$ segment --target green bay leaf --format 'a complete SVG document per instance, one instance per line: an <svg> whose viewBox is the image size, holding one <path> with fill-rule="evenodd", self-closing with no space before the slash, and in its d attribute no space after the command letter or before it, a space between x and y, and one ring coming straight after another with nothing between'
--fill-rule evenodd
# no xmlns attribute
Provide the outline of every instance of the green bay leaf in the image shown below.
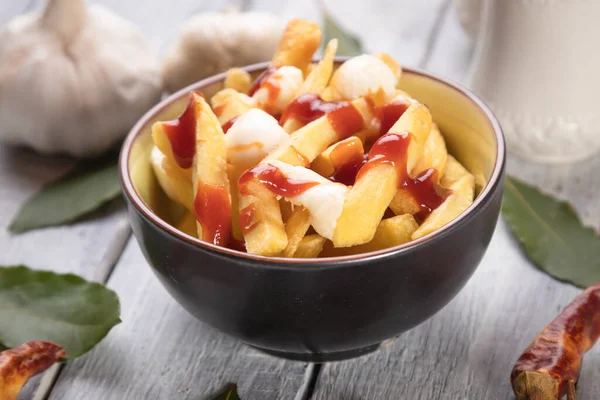
<svg viewBox="0 0 600 400"><path fill-rule="evenodd" d="M109 332L111 328L120 322L120 307L118 298L115 292L98 283L91 283L78 276L71 274L59 274L48 271L36 271L23 266L0 267L0 343L5 346L11 348L28 341L39 340L52 342L64 348L67 360L78 357L90 350L95 345Z"/></svg>
<svg viewBox="0 0 600 400"><path fill-rule="evenodd" d="M502 205L503 215L509 226L522 245L529 258L542 270L559 280L571 283L580 287L586 287L600 282L600 239L593 229L584 227L571 207L568 203L559 201L513 178L506 178L504 195Z"/></svg>
<svg viewBox="0 0 600 400"><path fill-rule="evenodd" d="M237 386L236 384L232 384L227 387L225 391L224 391L216 397L215 397L211 400L240 400L240 399L237 392Z"/></svg>
<svg viewBox="0 0 600 400"><path fill-rule="evenodd" d="M108 202L119 197L121 192L118 174L118 162L115 153L97 159L82 161L75 165L71 172L58 180L46 186L39 192L26 201L13 219L9 226L9 230L14 233L20 233L44 227L61 225L76 221Z"/></svg>
<svg viewBox="0 0 600 400"><path fill-rule="evenodd" d="M363 47L361 42L358 38L342 29L329 14L325 10L322 6L323 22L323 44L326 45L330 40L335 38L338 39L338 47L337 54L341 56L356 56L364 53Z"/></svg>

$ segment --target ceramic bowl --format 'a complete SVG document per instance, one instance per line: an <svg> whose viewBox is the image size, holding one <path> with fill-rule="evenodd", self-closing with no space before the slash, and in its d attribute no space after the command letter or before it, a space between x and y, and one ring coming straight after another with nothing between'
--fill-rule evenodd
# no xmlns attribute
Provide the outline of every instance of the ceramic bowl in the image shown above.
<svg viewBox="0 0 600 400"><path fill-rule="evenodd" d="M502 132L497 120L481 100L464 88L422 71L406 68L399 87L429 107L446 140L449 151L475 175L477 184L477 197L469 209L441 229L410 243L376 252L327 259L294 259L261 257L215 246L178 231L171 223L182 214L181 208L169 200L159 187L149 163L152 142L150 128L154 121L174 118L184 109L190 91L199 90L209 97L221 88L225 75L221 74L196 83L170 96L145 114L127 136L120 157L120 173L130 221L135 236L150 266L169 293L196 318L246 343L270 354L296 360L323 362L355 357L377 349L381 342L399 335L427 319L446 305L468 281L482 258L492 236L498 218L502 194L505 148ZM256 76L266 68L267 63L245 67Z"/></svg>

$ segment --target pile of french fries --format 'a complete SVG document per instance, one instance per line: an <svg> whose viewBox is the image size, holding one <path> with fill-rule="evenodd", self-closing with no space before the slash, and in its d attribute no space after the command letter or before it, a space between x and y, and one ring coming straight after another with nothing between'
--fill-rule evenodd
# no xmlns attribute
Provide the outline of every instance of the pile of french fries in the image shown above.
<svg viewBox="0 0 600 400"><path fill-rule="evenodd" d="M296 19L288 24L269 67L270 74L254 81L246 71L234 68L228 71L223 89L207 100L200 93L192 93L186 114L196 122L187 132L187 141L173 142L172 126L183 130L183 120L156 122L152 128L154 144L151 159L157 179L167 195L189 211L175 226L186 233L205 241L259 255L304 258L340 256L375 251L399 245L426 235L446 224L468 208L473 201L475 186L474 177L457 160L447 153L445 142L427 107L396 87L402 75L401 65L387 54L380 53L349 60L336 70L333 65L338 42L335 38L326 45L322 59L316 63L311 60L321 43L321 28L312 22ZM308 122L293 116L277 120L293 101L306 94L316 95L326 104L342 105L353 109L353 124L342 122L345 128L355 131L350 135L339 136L339 121L332 120L328 111ZM443 196L438 207L422 215L423 206L407 188L406 181L430 174L437 189ZM376 109L396 102L406 103L406 109L387 132L382 132ZM346 185L329 179L344 162L365 158L352 185ZM408 145L401 157L384 157L378 149L393 140L405 140ZM195 148L183 149L183 153L192 154L191 167L178 158L183 142Z"/></svg>

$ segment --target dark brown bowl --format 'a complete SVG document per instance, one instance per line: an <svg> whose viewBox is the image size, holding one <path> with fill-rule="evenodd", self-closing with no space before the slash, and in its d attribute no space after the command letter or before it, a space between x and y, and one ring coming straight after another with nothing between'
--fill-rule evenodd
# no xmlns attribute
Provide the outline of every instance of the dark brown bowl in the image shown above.
<svg viewBox="0 0 600 400"><path fill-rule="evenodd" d="M181 212L181 208L168 200L157 183L149 163L149 155L152 145L150 126L155 121L173 118L184 108L189 91L200 90L208 97L220 89L225 75L221 74L194 84L172 95L145 114L127 136L120 158L120 175L133 231L148 262L165 287L178 302L195 317L250 345L277 356L306 361L331 361L353 357L375 350L383 340L395 337L427 319L447 304L465 284L479 263L489 243L498 217L502 194L505 147L500 125L489 109L473 94L460 86L421 71L406 68L401 83L401 88L428 105L446 140L449 151L475 175L479 194L469 209L441 229L410 243L376 252L344 257L317 259L294 259L261 257L215 246L180 232L170 224ZM264 63L246 67L255 75L268 66Z"/></svg>

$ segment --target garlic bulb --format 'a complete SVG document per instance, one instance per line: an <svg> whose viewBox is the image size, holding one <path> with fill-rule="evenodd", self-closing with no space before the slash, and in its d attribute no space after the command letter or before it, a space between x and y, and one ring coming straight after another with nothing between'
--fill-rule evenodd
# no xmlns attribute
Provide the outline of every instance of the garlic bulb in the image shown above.
<svg viewBox="0 0 600 400"><path fill-rule="evenodd" d="M283 20L269 14L256 12L245 13L207 13L194 16L183 25L175 42L168 51L162 67L162 73L166 88L170 91L176 91L197 81L233 67L242 66L258 62L270 60L276 48L285 25Z"/></svg>
<svg viewBox="0 0 600 400"><path fill-rule="evenodd" d="M83 0L49 0L44 11L24 15L14 19L0 33L0 140L17 145L27 145L42 153L64 153L75 156L93 156L109 148L121 139L143 113L159 100L162 88L158 63L137 27L99 6L86 7Z"/></svg>

